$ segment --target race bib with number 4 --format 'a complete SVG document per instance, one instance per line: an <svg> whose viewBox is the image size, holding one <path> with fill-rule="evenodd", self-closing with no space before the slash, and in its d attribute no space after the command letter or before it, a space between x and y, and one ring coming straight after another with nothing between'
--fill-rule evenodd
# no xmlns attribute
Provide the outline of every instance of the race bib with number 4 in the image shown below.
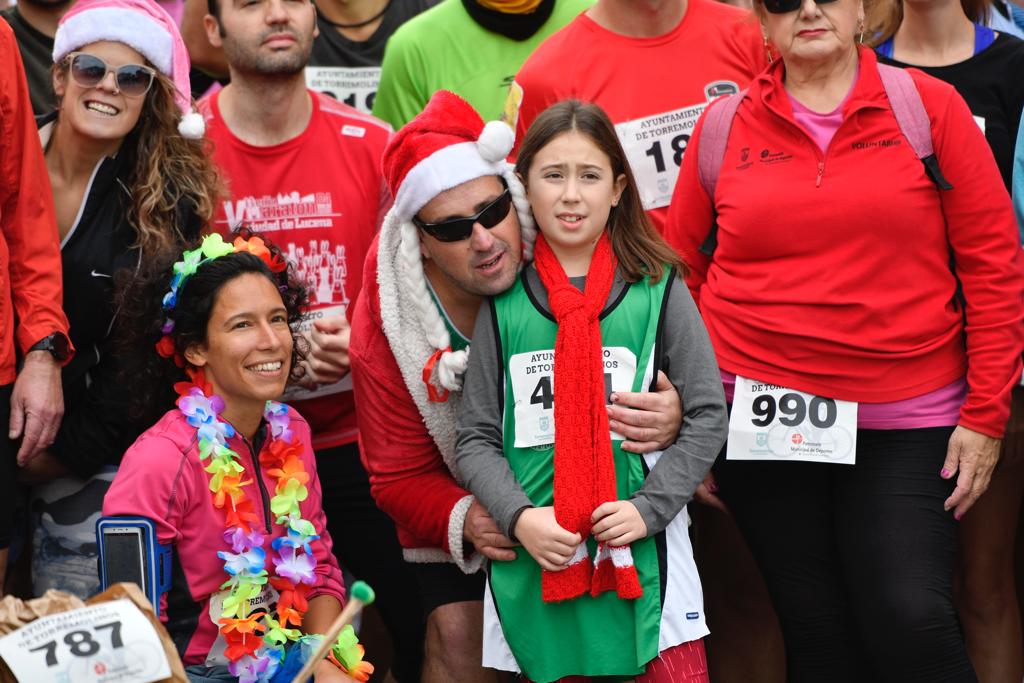
<svg viewBox="0 0 1024 683"><path fill-rule="evenodd" d="M0 639L0 655L21 683L150 683L169 678L171 671L160 640L154 628L138 608L125 598L43 617Z"/></svg>
<svg viewBox="0 0 1024 683"><path fill-rule="evenodd" d="M514 404L515 436L514 446L520 449L553 444L555 436L554 413L554 349L514 354L509 360L508 371L510 375ZM632 390L638 360L631 350L625 347L606 347L602 350L606 398L613 392L627 392ZM612 440L624 440L622 436L612 432Z"/></svg>
<svg viewBox="0 0 1024 683"><path fill-rule="evenodd" d="M730 419L726 457L730 460L762 460L818 462L837 464L855 464L858 403L827 398L767 383L736 376L734 397Z"/></svg>

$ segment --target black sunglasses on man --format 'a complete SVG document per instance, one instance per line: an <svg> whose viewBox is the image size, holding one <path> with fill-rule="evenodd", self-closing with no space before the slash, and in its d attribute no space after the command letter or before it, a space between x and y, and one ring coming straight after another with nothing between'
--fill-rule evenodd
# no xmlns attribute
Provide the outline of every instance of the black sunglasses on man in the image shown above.
<svg viewBox="0 0 1024 683"><path fill-rule="evenodd" d="M474 223L479 223L488 230L494 227L507 217L512 205L512 199L507 184L504 179L500 178L505 189L503 193L476 214L471 216L451 218L437 223L425 223L416 216L412 218L413 224L436 239L443 242L455 242L471 237Z"/></svg>

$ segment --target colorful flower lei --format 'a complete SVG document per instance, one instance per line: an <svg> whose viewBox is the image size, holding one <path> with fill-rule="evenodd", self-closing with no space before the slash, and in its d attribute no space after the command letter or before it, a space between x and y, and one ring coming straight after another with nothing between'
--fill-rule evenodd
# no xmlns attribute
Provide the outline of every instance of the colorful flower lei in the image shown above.
<svg viewBox="0 0 1024 683"><path fill-rule="evenodd" d="M229 590L218 623L227 645L225 654L230 662L229 671L243 683L267 683L283 663L286 646L304 636L298 628L308 607L308 594L316 582L316 561L309 544L319 538L313 524L301 516L300 503L307 498L310 478L302 461L302 444L294 438L287 406L268 400L263 415L270 429L270 440L259 456L259 462L277 482L269 505L277 521L287 532L272 540L274 576L270 576L266 568L265 536L257 526L260 517L243 489L254 481L244 479L246 472L237 454L226 443L236 432L231 425L218 419L225 406L206 381L203 371L189 368L190 382L175 383L178 408L198 434L200 462L207 462L213 505L225 513L226 529L222 537L230 550L217 552L229 579L220 588ZM367 681L374 667L362 659L364 651L350 628L344 630L332 647L330 660L357 681ZM250 600L257 598L268 583L280 593L275 612L249 614Z"/></svg>
<svg viewBox="0 0 1024 683"><path fill-rule="evenodd" d="M173 265L170 289L163 297L162 304L166 317L161 329L162 337L155 346L161 357L173 359L180 367L184 367L184 359L176 352L172 335L175 328L174 320L170 316L178 301L182 289L189 278L196 273L201 266L220 257L239 252L249 253L262 259L274 273L279 273L287 269L287 264L279 254L269 249L263 239L245 230L231 243L226 243L220 235L215 233L205 236L198 248L182 252L182 259Z"/></svg>

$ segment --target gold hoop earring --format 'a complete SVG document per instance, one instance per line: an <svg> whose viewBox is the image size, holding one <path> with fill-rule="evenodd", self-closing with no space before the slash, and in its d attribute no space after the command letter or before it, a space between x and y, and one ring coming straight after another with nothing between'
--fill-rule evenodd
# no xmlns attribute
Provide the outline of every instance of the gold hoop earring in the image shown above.
<svg viewBox="0 0 1024 683"><path fill-rule="evenodd" d="M863 44L864 40L864 26L862 23L859 28L859 41L858 39L859 44Z"/></svg>
<svg viewBox="0 0 1024 683"><path fill-rule="evenodd" d="M767 61L770 65L773 61L773 56L771 50L769 46L769 42L766 34L763 34L763 43Z"/></svg>

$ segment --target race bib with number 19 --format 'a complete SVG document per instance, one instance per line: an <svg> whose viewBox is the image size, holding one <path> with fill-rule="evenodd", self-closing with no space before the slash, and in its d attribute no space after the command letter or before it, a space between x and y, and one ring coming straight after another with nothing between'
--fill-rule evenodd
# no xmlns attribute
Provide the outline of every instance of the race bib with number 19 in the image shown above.
<svg viewBox="0 0 1024 683"><path fill-rule="evenodd" d="M309 88L328 95L364 113L371 113L380 80L381 67L351 67L307 66L305 70L306 83Z"/></svg>
<svg viewBox="0 0 1024 683"><path fill-rule="evenodd" d="M802 461L855 465L858 403L823 397L767 383L736 376L734 396L730 418L726 457L730 460L757 460Z"/></svg>

